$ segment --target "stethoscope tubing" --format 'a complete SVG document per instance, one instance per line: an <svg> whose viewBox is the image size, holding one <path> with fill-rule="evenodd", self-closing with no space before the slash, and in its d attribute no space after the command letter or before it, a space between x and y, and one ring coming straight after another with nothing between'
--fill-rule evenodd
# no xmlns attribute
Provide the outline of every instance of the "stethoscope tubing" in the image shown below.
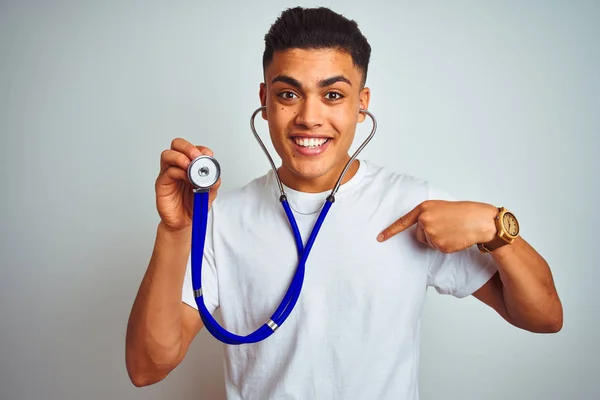
<svg viewBox="0 0 600 400"><path fill-rule="evenodd" d="M227 344L234 345L255 343L264 340L274 333L287 319L298 301L303 285L305 273L305 265L319 232L330 209L335 200L335 196L348 169L357 156L373 137L377 128L376 118L369 112L365 110L359 110L372 118L373 124L372 131L346 164L335 185L324 204L309 236L305 247L296 221L288 201L274 162L255 129L254 122L256 115L267 108L263 106L258 108L251 116L251 128L254 135L267 157L275 174L280 192L280 201L292 230L298 254L299 260L296 270L288 288L282 300L270 319L253 332L245 336L237 335L222 328L208 310L203 300L202 287L202 263L206 238L209 208L209 188L194 189L194 201L192 221L192 250L191 254L192 274L192 285L195 300L202 320L209 333L222 342ZM190 171L187 176L191 176Z"/></svg>
<svg viewBox="0 0 600 400"><path fill-rule="evenodd" d="M290 208L286 201L286 208L290 211L286 214L293 228L296 245L298 249L300 260L292 281L282 301L269 320L254 332L246 336L235 335L222 328L207 309L201 294L194 298L199 309L202 320L207 329L211 334L224 343L231 344L253 343L264 340L274 332L288 318L300 295L305 273L305 265L309 254L332 203L328 201L323 208L308 240L306 247L302 250L302 239ZM208 210L209 192L201 191L194 194L194 208L192 234L192 266L200 266L194 269L197 273L192 274L192 285L195 293L202 287L201 266L202 260L197 258L203 257L203 251L199 253L200 249L204 250L205 238L207 227L207 219L202 217Z"/></svg>

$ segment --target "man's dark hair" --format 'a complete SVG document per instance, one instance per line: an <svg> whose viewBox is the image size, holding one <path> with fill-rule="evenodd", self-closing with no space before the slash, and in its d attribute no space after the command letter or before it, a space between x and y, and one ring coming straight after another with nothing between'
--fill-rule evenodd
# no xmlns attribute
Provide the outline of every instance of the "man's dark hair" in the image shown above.
<svg viewBox="0 0 600 400"><path fill-rule="evenodd" d="M327 8L308 8L296 7L285 10L275 22L265 36L265 48L263 56L263 71L270 64L276 51L284 51L290 49L325 49L330 48L347 52L352 58L354 64L363 74L362 86L366 81L367 73L371 50L370 45L359 29L357 23Z"/></svg>

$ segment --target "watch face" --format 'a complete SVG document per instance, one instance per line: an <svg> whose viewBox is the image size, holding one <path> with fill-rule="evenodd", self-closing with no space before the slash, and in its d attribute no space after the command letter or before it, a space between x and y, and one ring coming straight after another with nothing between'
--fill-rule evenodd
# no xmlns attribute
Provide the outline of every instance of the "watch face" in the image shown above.
<svg viewBox="0 0 600 400"><path fill-rule="evenodd" d="M508 212L504 214L503 219L503 225L507 232L512 236L517 236L519 232L519 227L518 222L514 215Z"/></svg>

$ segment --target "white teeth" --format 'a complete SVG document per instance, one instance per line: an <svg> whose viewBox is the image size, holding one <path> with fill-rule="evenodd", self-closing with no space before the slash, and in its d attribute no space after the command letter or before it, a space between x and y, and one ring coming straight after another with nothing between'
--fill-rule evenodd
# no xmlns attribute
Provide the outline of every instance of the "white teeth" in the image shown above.
<svg viewBox="0 0 600 400"><path fill-rule="evenodd" d="M321 146L322 145L329 139L325 138L301 138L295 137L297 138L294 138L295 143L300 146L312 148Z"/></svg>

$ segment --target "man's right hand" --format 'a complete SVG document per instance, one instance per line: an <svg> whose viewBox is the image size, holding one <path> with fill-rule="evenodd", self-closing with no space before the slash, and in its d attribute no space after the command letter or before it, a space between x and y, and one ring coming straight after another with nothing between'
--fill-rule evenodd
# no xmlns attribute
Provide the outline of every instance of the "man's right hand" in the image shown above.
<svg viewBox="0 0 600 400"><path fill-rule="evenodd" d="M208 148L194 145L183 139L174 139L170 148L161 153L160 172L155 184L157 209L161 219L157 232L153 253L132 308L128 323L126 339L126 367L131 380L137 386L146 386L164 379L183 359L193 339L203 326L202 321L197 311L182 301L182 291L187 263L189 259L191 240L190 234L193 206L193 188L188 179L187 170L191 161L202 155L212 156L213 152ZM220 179L210 191L210 206L216 197Z"/></svg>
<svg viewBox="0 0 600 400"><path fill-rule="evenodd" d="M157 210L164 226L171 231L178 231L191 226L193 205L193 189L187 175L187 170L191 161L202 155L213 156L213 152L208 148L201 146L195 146L182 138L177 138L172 141L170 149L166 149L161 153L160 166L160 172L155 184ZM209 208L216 197L218 189L221 183L221 179L210 189L209 200Z"/></svg>

